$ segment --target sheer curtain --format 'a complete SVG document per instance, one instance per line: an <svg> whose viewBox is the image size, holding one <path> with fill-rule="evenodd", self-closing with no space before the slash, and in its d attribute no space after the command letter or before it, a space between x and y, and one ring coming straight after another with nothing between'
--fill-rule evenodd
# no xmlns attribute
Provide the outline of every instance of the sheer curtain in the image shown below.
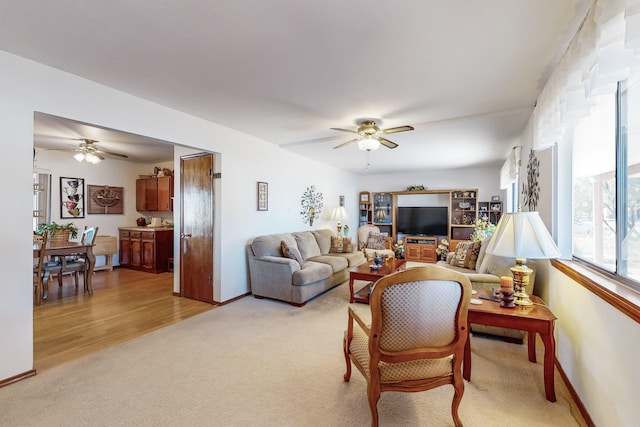
<svg viewBox="0 0 640 427"><path fill-rule="evenodd" d="M618 81L626 79L640 64L640 0L595 0L584 21L559 64L554 71L539 96L534 113L534 149L543 149L561 141L565 133L571 130L577 121L588 114L593 104L593 96L614 92Z"/></svg>

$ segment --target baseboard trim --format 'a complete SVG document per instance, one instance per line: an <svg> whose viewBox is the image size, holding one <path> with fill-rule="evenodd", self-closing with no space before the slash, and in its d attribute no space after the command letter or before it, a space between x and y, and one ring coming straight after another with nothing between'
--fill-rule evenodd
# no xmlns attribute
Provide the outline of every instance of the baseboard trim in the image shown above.
<svg viewBox="0 0 640 427"><path fill-rule="evenodd" d="M589 427L595 427L595 424L591 418L586 408L568 378L557 358L555 358L555 365L557 369L559 374L563 381L569 392L576 404L582 416Z"/></svg>
<svg viewBox="0 0 640 427"><path fill-rule="evenodd" d="M251 295L251 292L246 292L248 293L243 294L228 300L221 302L216 301L214 300L213 304L216 306L220 306L228 304L236 301Z"/></svg>
<svg viewBox="0 0 640 427"><path fill-rule="evenodd" d="M14 383L22 380L36 375L36 371L35 369L31 369L31 370L25 372L3 380L0 380L0 388Z"/></svg>

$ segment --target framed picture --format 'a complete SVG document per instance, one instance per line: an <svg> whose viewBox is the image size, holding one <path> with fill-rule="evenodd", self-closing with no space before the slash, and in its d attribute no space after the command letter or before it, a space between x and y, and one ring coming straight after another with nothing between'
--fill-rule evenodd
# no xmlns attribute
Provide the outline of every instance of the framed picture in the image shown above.
<svg viewBox="0 0 640 427"><path fill-rule="evenodd" d="M124 187L112 187L104 185L87 185L87 192L88 196L87 203L87 214L123 214L123 205L124 199L123 197Z"/></svg>
<svg viewBox="0 0 640 427"><path fill-rule="evenodd" d="M361 193L360 196L360 202L363 203L369 203L369 194L367 193Z"/></svg>
<svg viewBox="0 0 640 427"><path fill-rule="evenodd" d="M75 218L84 218L85 216L84 178L60 177L60 216L62 219Z"/></svg>
<svg viewBox="0 0 640 427"><path fill-rule="evenodd" d="M497 202L500 201L500 197L499 195L495 195L491 197L491 201L493 202Z"/></svg>
<svg viewBox="0 0 640 427"><path fill-rule="evenodd" d="M268 183L264 182L257 182L257 211L268 211Z"/></svg>

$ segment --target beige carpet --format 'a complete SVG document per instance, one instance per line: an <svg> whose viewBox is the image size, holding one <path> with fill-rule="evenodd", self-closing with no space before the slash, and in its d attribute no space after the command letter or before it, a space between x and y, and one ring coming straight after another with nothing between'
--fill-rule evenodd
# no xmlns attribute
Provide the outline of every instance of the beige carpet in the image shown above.
<svg viewBox="0 0 640 427"><path fill-rule="evenodd" d="M245 298L118 346L44 372L34 377L0 389L0 426L370 426L370 414L366 396L366 383L355 368L350 383L343 382L345 365L342 349L342 337L347 317L348 287L345 283L299 308L275 301ZM525 346L475 336L472 340L473 380L467 384L459 413L466 426L568 426L585 425L561 380L556 373L557 403L548 402L544 396L541 345L537 364L528 363ZM452 387L446 386L422 393L383 393L378 405L381 426L453 426L450 414ZM357 304L360 311L369 309L367 305Z"/></svg>

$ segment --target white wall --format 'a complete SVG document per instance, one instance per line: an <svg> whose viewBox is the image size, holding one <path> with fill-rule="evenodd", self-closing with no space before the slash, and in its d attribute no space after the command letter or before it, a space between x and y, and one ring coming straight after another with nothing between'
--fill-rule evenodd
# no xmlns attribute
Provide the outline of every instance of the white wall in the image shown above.
<svg viewBox="0 0 640 427"><path fill-rule="evenodd" d="M499 175L501 165L489 167L439 171L416 171L388 174L378 174L360 175L358 185L360 191L380 192L393 191L402 191L413 185L423 185L429 190L465 188L478 188L478 201L489 201L491 196L498 195L504 200L504 193L499 188Z"/></svg>
<svg viewBox="0 0 640 427"><path fill-rule="evenodd" d="M0 353L0 380L24 373L33 368L33 298L29 275L32 265L30 240L25 237L31 234L33 147L33 123L35 111L42 112L218 153L222 176L216 196L216 228L214 236L217 253L214 266L216 272L215 299L225 301L249 291L244 246L250 237L266 233L310 229L300 220L299 209L300 197L308 185L315 185L325 196L325 213L338 203L338 195L345 195L347 206L357 207L357 181L354 175L298 156L269 143L206 121L33 62L0 51L0 68L2 75L0 82L0 140L5 161L0 173L4 185L3 198L10 202L11 209L3 209L0 214L0 227L4 240L0 253L3 261L0 267L2 277L0 307L0 341L7 344ZM269 210L261 213L256 210L256 181L269 182ZM334 227L334 222L323 220L315 222L313 228ZM347 223L355 230L358 224L355 213Z"/></svg>

